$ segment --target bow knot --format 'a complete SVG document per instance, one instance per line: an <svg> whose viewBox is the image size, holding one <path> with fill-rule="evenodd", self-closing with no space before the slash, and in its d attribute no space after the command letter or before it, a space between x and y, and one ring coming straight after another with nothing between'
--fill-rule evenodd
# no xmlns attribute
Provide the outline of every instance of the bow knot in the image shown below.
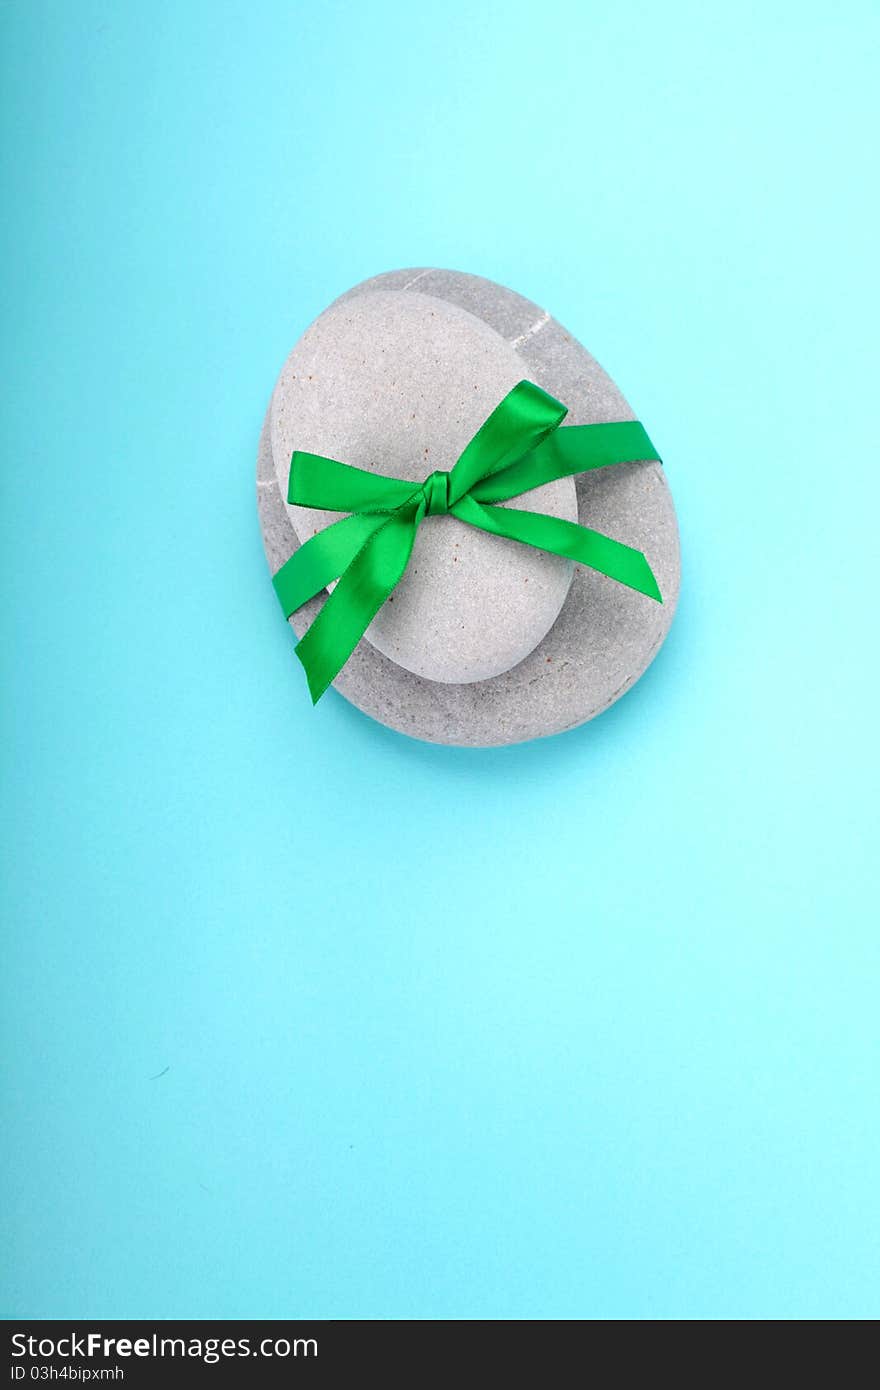
<svg viewBox="0 0 880 1390"><path fill-rule="evenodd" d="M445 471L436 470L427 477L422 485L422 491L425 501L425 516L437 516L446 515L450 510L449 489L451 474Z"/></svg>
<svg viewBox="0 0 880 1390"><path fill-rule="evenodd" d="M306 541L274 576L273 582L286 618L334 581L339 581L296 648L315 702L341 670L372 620L405 572L419 524L427 516L449 515L483 530L584 564L618 582L662 603L656 580L644 553L581 525L539 513L495 505L555 480L593 469L631 461L660 459L640 422L630 421L559 428L567 408L533 383L522 380L495 408L462 452L451 472L434 471L418 486L301 451L293 451L287 502L302 506L351 513Z"/></svg>

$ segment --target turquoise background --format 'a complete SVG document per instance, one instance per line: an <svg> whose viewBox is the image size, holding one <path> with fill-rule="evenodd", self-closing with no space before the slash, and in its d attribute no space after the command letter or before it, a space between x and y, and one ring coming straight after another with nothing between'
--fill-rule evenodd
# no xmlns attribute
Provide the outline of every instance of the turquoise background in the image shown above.
<svg viewBox="0 0 880 1390"><path fill-rule="evenodd" d="M878 12L876 4L507 4L19 3L2 5L2 537L4 1038L3 1311L7 1317L863 1318L880 1315L880 1038L876 869L877 216ZM301 330L338 293L369 274L413 263L468 269L511 285L557 314L616 377L662 450L680 513L685 587L671 639L639 687L592 725L545 743L485 752L426 747L381 729L331 694L314 712L269 583L256 522L253 474L258 431L276 372Z"/></svg>

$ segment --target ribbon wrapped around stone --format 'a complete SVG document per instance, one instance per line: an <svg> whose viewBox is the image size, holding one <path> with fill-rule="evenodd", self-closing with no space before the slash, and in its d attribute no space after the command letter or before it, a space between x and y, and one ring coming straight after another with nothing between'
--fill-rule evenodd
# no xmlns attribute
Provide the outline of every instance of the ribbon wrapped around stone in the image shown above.
<svg viewBox="0 0 880 1390"><path fill-rule="evenodd" d="M312 699L315 704L348 660L373 618L399 582L410 558L417 529L426 516L451 515L482 530L579 562L661 603L663 599L644 553L579 524L543 514L496 505L558 478L625 462L660 459L641 423L634 421L560 427L568 409L536 384L523 380L506 395L473 437L449 472L434 471L420 484L389 477L306 452L293 451L289 476L288 503L350 514L307 540L273 577L274 586L286 618L333 582L339 580L295 650L305 669Z"/></svg>

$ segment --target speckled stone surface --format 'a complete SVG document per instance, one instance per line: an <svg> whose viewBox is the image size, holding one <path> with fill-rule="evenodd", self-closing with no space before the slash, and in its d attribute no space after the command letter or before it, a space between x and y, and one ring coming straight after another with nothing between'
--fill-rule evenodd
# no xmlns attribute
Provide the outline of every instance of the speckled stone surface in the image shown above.
<svg viewBox="0 0 880 1390"><path fill-rule="evenodd" d="M645 551L664 595L663 606L578 565L561 610L549 632L517 665L490 679L456 684L426 679L405 669L364 639L334 684L341 694L373 718L411 736L439 743L474 746L502 745L553 734L578 725L600 713L630 688L658 651L673 619L679 584L679 542L673 504L662 466L652 462L627 464L582 475L576 482L579 521ZM510 290L462 273L415 269L395 272L364 282L335 302L340 307L370 292L391 290L443 300L484 323L500 335L522 363L518 376L532 379L568 404L570 424L633 418L634 414L615 385L586 351L548 314ZM258 506L269 567L273 574L300 544L280 488L273 454L271 408L261 438L258 460ZM290 623L301 636L324 600L317 598L294 615Z"/></svg>
<svg viewBox="0 0 880 1390"><path fill-rule="evenodd" d="M285 364L273 395L270 413L273 458L279 487L285 496L292 449L298 448L418 483L435 469L449 470L488 415L523 375L523 360L502 336L474 315L435 296L376 289L330 306L303 335ZM574 566L560 557L487 534L452 517L430 517L419 526L410 563L399 585L366 631L366 640L406 669L432 680L457 684L490 678L518 664L544 637L563 608ZM577 521L576 489L571 477L518 496L510 505ZM339 520L341 514L290 506L290 518L300 542Z"/></svg>

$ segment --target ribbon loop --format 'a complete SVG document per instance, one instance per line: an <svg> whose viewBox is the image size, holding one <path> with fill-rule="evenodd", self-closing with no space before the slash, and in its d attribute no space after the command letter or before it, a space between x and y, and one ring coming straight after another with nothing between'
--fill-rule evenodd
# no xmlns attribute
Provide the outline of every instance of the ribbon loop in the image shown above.
<svg viewBox="0 0 880 1390"><path fill-rule="evenodd" d="M288 501L302 506L352 513L307 540L274 576L273 583L286 618L336 580L340 580L295 649L305 669L313 702L317 701L348 660L376 613L399 582L408 563L418 526L424 517L450 514L478 528L583 563L619 583L662 603L657 581L644 553L582 526L542 514L494 505L551 481L583 471L630 461L660 459L642 426L636 421L559 428L568 409L532 382L522 381L499 403L463 451L451 472L433 471L420 486L295 450L291 460Z"/></svg>

